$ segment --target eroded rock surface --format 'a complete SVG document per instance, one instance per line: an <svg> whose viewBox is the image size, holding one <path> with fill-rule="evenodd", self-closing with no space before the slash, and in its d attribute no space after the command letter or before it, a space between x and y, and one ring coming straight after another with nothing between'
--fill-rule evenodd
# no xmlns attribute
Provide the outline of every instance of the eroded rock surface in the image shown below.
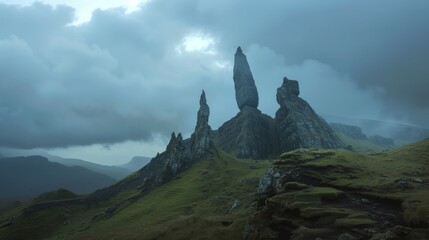
<svg viewBox="0 0 429 240"><path fill-rule="evenodd" d="M316 113L306 101L299 97L299 87L298 82L294 80L290 80L285 77L280 88L277 89L277 102L279 103L280 107L276 114L276 120L277 130L279 137L279 147L281 152L284 152L300 148L343 148L344 144L340 141L328 124L318 115Z"/></svg>
<svg viewBox="0 0 429 240"><path fill-rule="evenodd" d="M233 73L233 78L235 86L236 101L240 110L247 106L249 107L258 108L259 99L257 90L254 79L249 66L246 56L242 51L240 47L238 47L235 56L234 66Z"/></svg>
<svg viewBox="0 0 429 240"><path fill-rule="evenodd" d="M277 145L278 140L277 139L275 124L273 119L269 116L261 113L258 109L251 107L245 107L233 118L225 123L216 131L215 144L223 150L239 158L263 159L278 152Z"/></svg>
<svg viewBox="0 0 429 240"><path fill-rule="evenodd" d="M206 96L204 91L203 91L200 98L200 106L197 117L197 123L194 132L191 137L191 150L193 159L197 159L203 157L207 152L212 145L211 135L212 131L210 126L208 123L210 111L206 100Z"/></svg>

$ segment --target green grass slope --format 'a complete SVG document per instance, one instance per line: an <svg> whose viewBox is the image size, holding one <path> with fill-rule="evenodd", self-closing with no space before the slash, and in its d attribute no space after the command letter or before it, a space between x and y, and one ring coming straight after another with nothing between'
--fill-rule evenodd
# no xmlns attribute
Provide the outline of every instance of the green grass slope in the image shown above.
<svg viewBox="0 0 429 240"><path fill-rule="evenodd" d="M251 218L250 222L257 231L249 231L249 239L269 239L273 238L298 239L314 239L318 237L329 239L336 239L342 236L350 235L355 238L346 239L429 239L429 171L427 167L429 163L429 139L393 151L370 154L364 154L341 150L299 150L283 154L280 159L274 163L271 172L271 180L278 183L275 190L270 191L261 197L258 212Z"/></svg>
<svg viewBox="0 0 429 240"><path fill-rule="evenodd" d="M259 178L264 174L270 165L270 161L244 160L238 160L231 156L215 149L212 157L195 163L191 168L181 173L173 180L161 186L139 200L140 192L139 188L127 188L112 198L94 205L90 205L77 201L73 201L43 209L49 201L43 205L29 206L4 214L0 218L0 239L132 239L241 239L247 218L253 210L254 199L253 195L258 185ZM39 206L39 210L31 211Z"/></svg>
<svg viewBox="0 0 429 240"><path fill-rule="evenodd" d="M125 187L124 183L139 179L134 173L117 184L121 190L102 201L90 202L88 197L76 196L63 190L43 195L33 202L14 206L0 213L0 239L155 239L242 239L244 235L248 239L332 239L354 239L408 239L429 239L429 138L427 140L398 149L385 152L365 154L341 150L302 149L282 154L277 161L240 160L214 148L211 156L196 163L169 182L144 195L136 184ZM271 177L270 193L256 194L260 178Z"/></svg>

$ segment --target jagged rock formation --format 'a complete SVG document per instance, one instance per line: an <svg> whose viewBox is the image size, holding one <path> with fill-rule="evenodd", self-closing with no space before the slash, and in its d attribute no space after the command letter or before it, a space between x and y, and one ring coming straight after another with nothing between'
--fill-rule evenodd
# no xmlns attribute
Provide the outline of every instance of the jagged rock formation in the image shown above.
<svg viewBox="0 0 429 240"><path fill-rule="evenodd" d="M236 94L236 98L240 111L236 116L222 125L218 130L214 132L214 141L216 145L225 151L240 158L249 158L258 159L277 155L283 152L301 148L343 148L344 144L338 139L334 132L326 122L314 112L308 103L299 97L299 89L298 82L285 78L282 86L278 89L277 100L281 108L277 111L275 120L269 116L261 113L257 108L258 104L258 95L254 80L246 57L239 46L235 55L233 80L234 79Z"/></svg>
<svg viewBox="0 0 429 240"><path fill-rule="evenodd" d="M133 178L126 179L113 186L95 192L88 197L89 202L95 202L112 196L126 188L133 187L138 187L145 194L157 187L171 180L180 172L186 169L206 155L213 144L211 139L212 131L208 123L210 111L206 101L205 93L203 90L200 100L200 108L197 115L197 122L195 130L190 139L183 139L181 133L176 134L173 132L165 151L156 155L146 166L139 170Z"/></svg>
<svg viewBox="0 0 429 240"><path fill-rule="evenodd" d="M258 159L265 158L277 152L277 135L275 129L274 120L269 116L261 113L257 108L259 99L257 89L246 57L239 46L235 55L233 80L235 85L236 99L240 112L233 118L222 125L215 133L214 141L217 146L235 156L241 158L249 158Z"/></svg>
<svg viewBox="0 0 429 240"><path fill-rule="evenodd" d="M235 86L236 101L240 110L247 106L257 108L259 101L257 89L246 57L243 53L240 47L238 47L235 56L234 66L233 73L233 78Z"/></svg>
<svg viewBox="0 0 429 240"><path fill-rule="evenodd" d="M233 118L222 125L216 132L215 145L229 153L241 158L263 159L278 152L277 143L278 142L277 137L275 123L273 119L269 116L261 113L258 109L251 107L245 107Z"/></svg>
<svg viewBox="0 0 429 240"><path fill-rule="evenodd" d="M210 111L206 101L206 95L203 89L200 99L200 107L197 116L197 123L194 132L191 137L191 145L192 159L196 159L200 158L206 154L208 149L212 146L211 135L212 130L208 123Z"/></svg>
<svg viewBox="0 0 429 240"><path fill-rule="evenodd" d="M277 102L279 103L280 107L276 114L276 119L277 131L279 135L279 147L282 152L288 151L300 148L343 148L344 144L340 141L328 124L319 116L318 116L307 102L299 97L299 87L298 82L294 80L290 80L284 77L282 86L277 89Z"/></svg>

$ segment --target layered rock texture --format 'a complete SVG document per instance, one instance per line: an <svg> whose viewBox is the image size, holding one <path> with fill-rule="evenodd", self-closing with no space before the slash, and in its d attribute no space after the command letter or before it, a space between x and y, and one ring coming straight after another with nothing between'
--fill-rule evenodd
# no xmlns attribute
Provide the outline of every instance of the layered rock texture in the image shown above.
<svg viewBox="0 0 429 240"><path fill-rule="evenodd" d="M227 152L239 158L248 158L257 159L275 156L283 152L301 148L341 148L345 146L337 137L334 132L326 122L315 113L308 103L299 97L299 86L297 81L289 80L285 78L282 86L278 89L277 96L277 100L281 108L277 111L275 119L262 113L257 108L259 100L254 78L253 77L246 57L239 46L235 56L234 67L234 74L233 78L236 92L236 99L240 112L233 118L225 123L215 132L213 137L215 145Z"/></svg>
<svg viewBox="0 0 429 240"><path fill-rule="evenodd" d="M194 132L191 137L191 142L192 158L196 159L200 158L206 154L208 149L212 146L211 134L212 130L208 123L209 116L210 112L209 107L207 104L205 92L203 91L200 98L200 107L197 116L197 123Z"/></svg>
<svg viewBox="0 0 429 240"><path fill-rule="evenodd" d="M251 107L245 107L233 118L222 125L216 133L215 144L223 150L240 158L262 159L272 155L278 152L277 143L278 142L277 137L275 123L273 119L269 116L261 113L258 109Z"/></svg>
<svg viewBox="0 0 429 240"><path fill-rule="evenodd" d="M249 107L258 108L259 99L257 89L249 65L247 61L246 55L244 55L240 47L238 47L235 56L233 74L233 78L235 86L236 101L240 110L247 106Z"/></svg>
<svg viewBox="0 0 429 240"><path fill-rule="evenodd" d="M299 87L298 82L294 80L290 80L284 77L282 86L277 89L277 101L281 107L276 113L275 119L279 138L279 147L281 152L284 152L300 148L343 148L344 144L340 141L328 124L318 115L315 112L306 101L299 97Z"/></svg>

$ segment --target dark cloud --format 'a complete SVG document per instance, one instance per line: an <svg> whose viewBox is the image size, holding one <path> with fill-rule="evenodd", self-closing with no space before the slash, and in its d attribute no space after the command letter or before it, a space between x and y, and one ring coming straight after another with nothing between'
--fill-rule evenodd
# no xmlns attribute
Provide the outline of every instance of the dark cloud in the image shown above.
<svg viewBox="0 0 429 240"><path fill-rule="evenodd" d="M96 10L90 22L76 26L70 25L74 18L74 9L64 6L52 7L37 3L29 7L19 7L0 4L0 145L20 148L57 147L98 143L107 144L129 140L149 140L156 134L167 135L174 130L189 134L194 127L199 93L205 87L211 111L211 123L214 129L237 112L233 90L231 63L236 46L241 45L248 56L261 96L261 110L270 114L276 112L275 91L284 75L300 80L303 95L319 112L357 117L396 119L428 127L429 105L427 98L429 63L429 32L426 28L429 17L425 12L429 5L426 1L362 1L356 2L330 1L229 1L154 0L133 14L125 14L124 9ZM183 39L191 33L211 37L214 42L209 51L184 51Z"/></svg>
<svg viewBox="0 0 429 240"><path fill-rule="evenodd" d="M427 1L421 0L410 2L397 0L393 1L384 0L375 2L369 0L348 2L332 0L328 1L270 1L270 3L258 1L200 1L196 5L189 0L184 4L181 0L167 6L166 1L154 1L155 8L184 21L188 24L198 26L222 36L224 46L231 48L238 44L248 45L254 43L267 47L284 56L287 64L299 64L308 59L314 59L331 66L342 75L347 75L362 89L380 88L384 94L377 95L384 107L383 113L391 117L398 117L402 120L428 127L429 103L427 96L429 68L429 48L426 44L429 40L429 32L426 27L429 20L427 12L429 5Z"/></svg>

